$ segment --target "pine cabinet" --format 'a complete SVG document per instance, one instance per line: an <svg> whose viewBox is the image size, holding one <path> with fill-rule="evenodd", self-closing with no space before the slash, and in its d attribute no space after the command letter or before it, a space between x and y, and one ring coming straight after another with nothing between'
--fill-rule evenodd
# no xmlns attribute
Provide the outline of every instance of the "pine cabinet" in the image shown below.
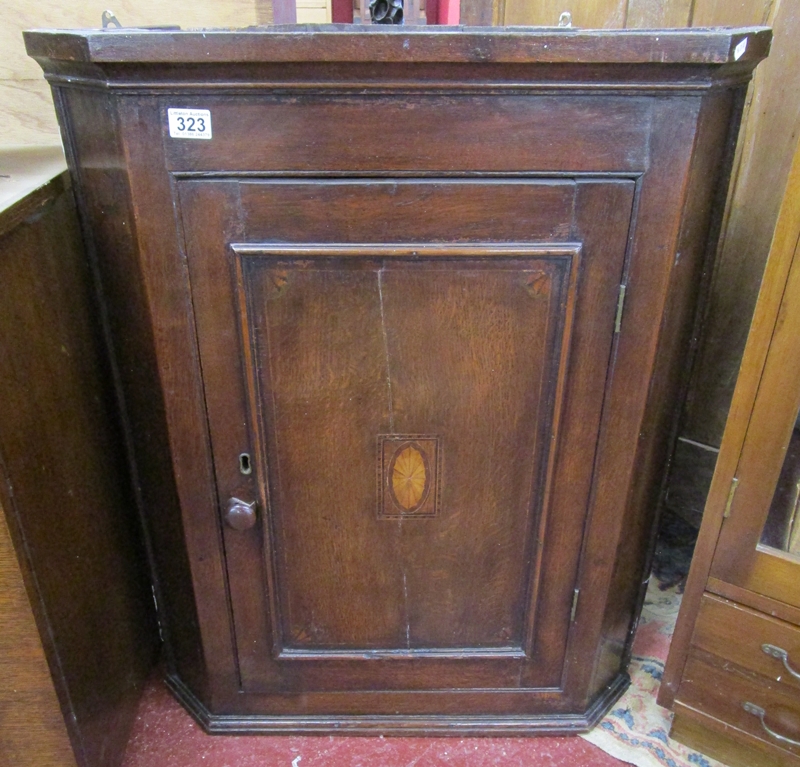
<svg viewBox="0 0 800 767"><path fill-rule="evenodd" d="M752 69L767 52L770 32L760 29L639 32L297 28L219 31L28 32L26 45L51 80L98 275L141 509L147 527L172 689L210 732L369 731L418 734L571 732L590 727L626 686L625 664L639 603L658 488L685 377L696 312L716 235L744 94Z"/></svg>
<svg viewBox="0 0 800 767"><path fill-rule="evenodd" d="M675 709L672 735L736 767L787 767L800 764L800 549L798 543L800 500L800 361L798 334L800 327L800 151L796 151L741 367L698 542L665 673L661 702Z"/></svg>

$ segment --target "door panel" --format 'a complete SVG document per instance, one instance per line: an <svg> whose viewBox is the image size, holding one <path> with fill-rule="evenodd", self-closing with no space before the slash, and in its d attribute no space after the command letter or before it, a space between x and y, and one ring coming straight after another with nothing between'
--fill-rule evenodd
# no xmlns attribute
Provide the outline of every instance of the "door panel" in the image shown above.
<svg viewBox="0 0 800 767"><path fill-rule="evenodd" d="M232 497L259 503L258 525L242 531L223 526L235 642L244 692L528 688L556 693L562 686L571 604L613 336L613 318L630 222L634 184L626 181L578 182L536 179L521 181L180 181L180 196L221 511ZM253 472L243 475L238 456L248 454ZM602 222L582 219L582 209L604 217ZM592 370L593 382L582 381L579 370Z"/></svg>
<svg viewBox="0 0 800 767"><path fill-rule="evenodd" d="M543 494L553 388L569 340L563 329L569 322L579 261L577 250L507 259L490 247L471 259L431 257L423 247L406 257L307 258L288 262L270 252L242 254L242 299L247 302L251 348L259 401L265 405L258 428L265 434L271 519L279 546L274 563L281 623L277 638L285 658L288 651L449 649L454 653L523 648L531 529Z"/></svg>

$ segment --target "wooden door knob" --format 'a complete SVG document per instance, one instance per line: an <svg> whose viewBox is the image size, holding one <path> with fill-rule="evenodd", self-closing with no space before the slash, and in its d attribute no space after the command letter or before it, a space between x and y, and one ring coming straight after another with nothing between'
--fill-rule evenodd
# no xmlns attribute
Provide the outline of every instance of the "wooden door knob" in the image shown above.
<svg viewBox="0 0 800 767"><path fill-rule="evenodd" d="M241 531L251 528L255 523L257 518L256 503L243 501L237 498L231 498L228 503L227 509L225 513L225 521L231 528Z"/></svg>

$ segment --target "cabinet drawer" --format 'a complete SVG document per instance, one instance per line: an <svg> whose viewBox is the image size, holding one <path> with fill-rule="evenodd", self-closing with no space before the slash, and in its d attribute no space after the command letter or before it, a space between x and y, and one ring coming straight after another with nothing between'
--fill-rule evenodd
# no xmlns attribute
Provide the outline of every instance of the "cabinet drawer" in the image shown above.
<svg viewBox="0 0 800 767"><path fill-rule="evenodd" d="M733 669L724 660L691 651L675 703L704 713L765 742L778 746L796 755L800 755L800 701L795 691L775 682Z"/></svg>
<svg viewBox="0 0 800 767"><path fill-rule="evenodd" d="M740 731L715 718L677 703L674 710L675 714L670 732L670 737L698 752L714 759L729 767L798 767L800 760L782 748Z"/></svg>
<svg viewBox="0 0 800 767"><path fill-rule="evenodd" d="M705 594L703 599L692 639L692 647L703 650L777 682L789 692L794 693L800 688L800 628L725 600Z"/></svg>

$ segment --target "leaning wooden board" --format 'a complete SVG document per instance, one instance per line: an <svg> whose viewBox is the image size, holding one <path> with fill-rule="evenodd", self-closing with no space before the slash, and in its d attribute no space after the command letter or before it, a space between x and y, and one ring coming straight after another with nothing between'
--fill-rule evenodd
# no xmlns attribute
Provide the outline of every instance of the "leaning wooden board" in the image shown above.
<svg viewBox="0 0 800 767"><path fill-rule="evenodd" d="M0 673L0 764L27 767L117 767L121 762L143 685L154 663L158 637L131 483L128 476L90 266L84 249L72 190L60 147L0 150L0 493Z"/></svg>
<svg viewBox="0 0 800 767"><path fill-rule="evenodd" d="M703 269L714 241L747 81L771 39L766 29L594 33L483 29L446 31L281 27L237 32L28 32L26 45L51 80L103 288L132 452L152 535L172 688L210 731L569 732L590 727L624 688L629 637L635 624L654 506L681 389Z"/></svg>

